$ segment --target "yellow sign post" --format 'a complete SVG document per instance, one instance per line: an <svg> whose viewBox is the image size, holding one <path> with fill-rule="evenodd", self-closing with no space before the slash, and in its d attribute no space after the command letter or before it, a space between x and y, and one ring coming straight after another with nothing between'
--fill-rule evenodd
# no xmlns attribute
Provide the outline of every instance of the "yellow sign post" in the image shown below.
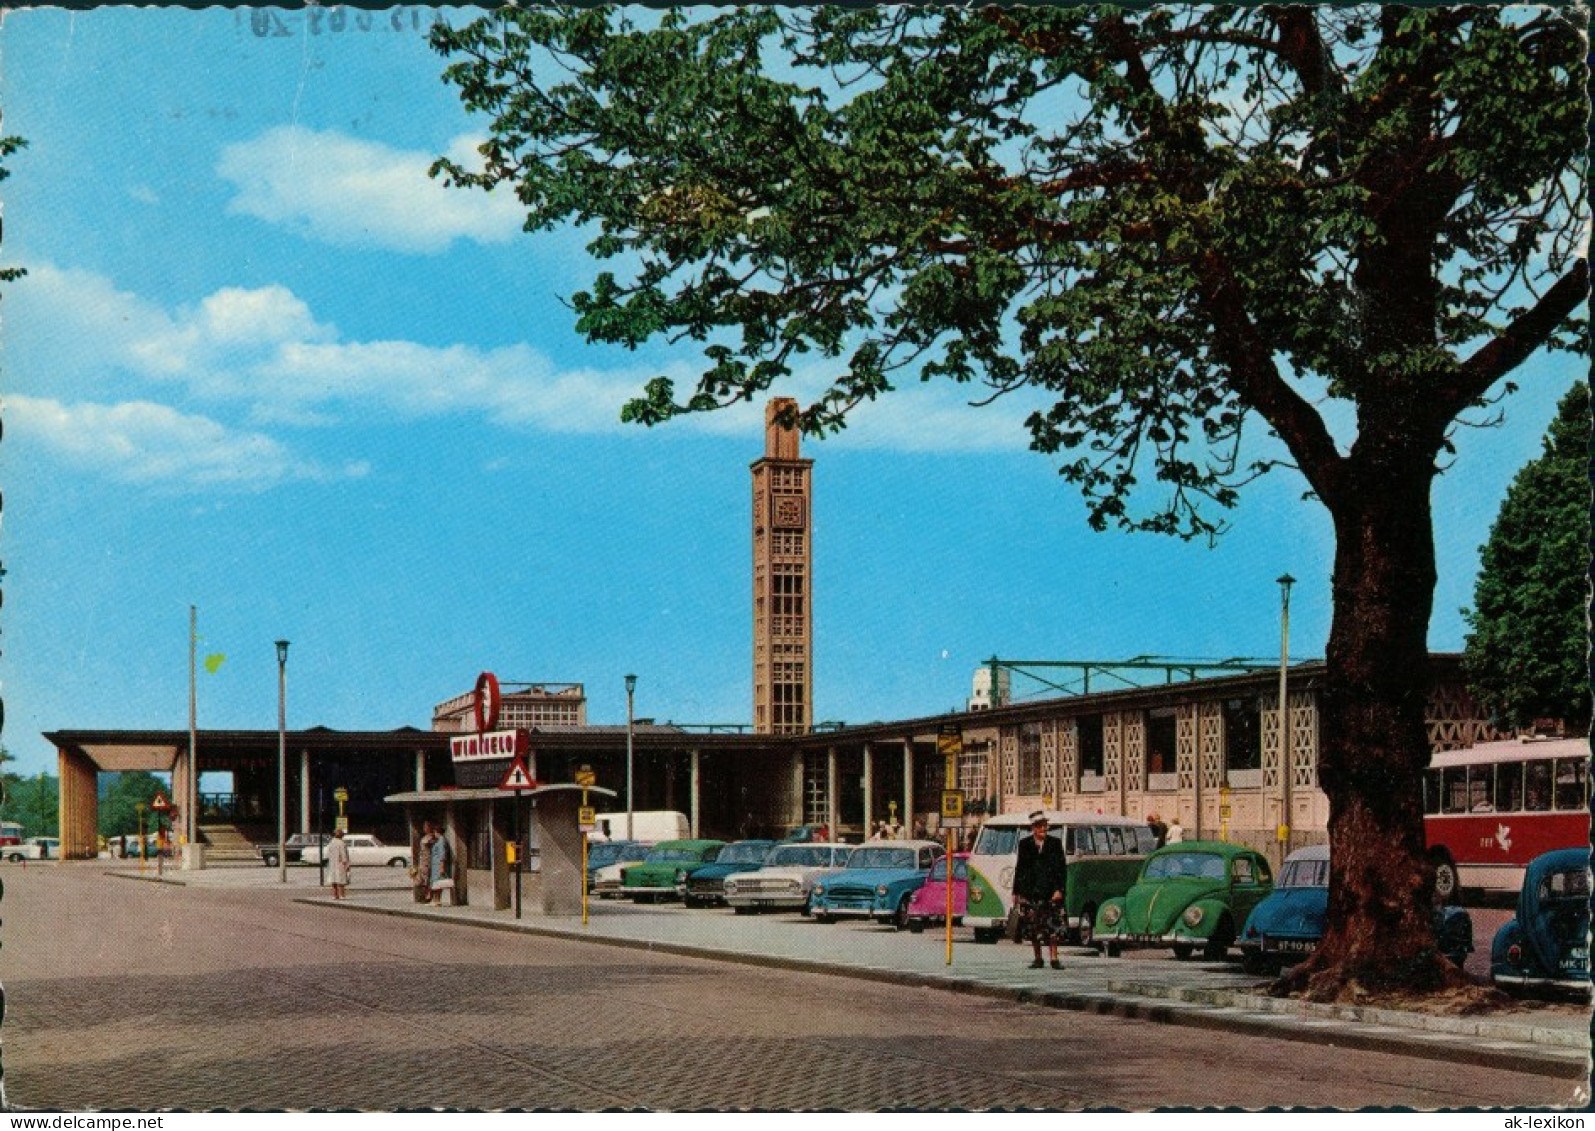
<svg viewBox="0 0 1595 1131"><path fill-rule="evenodd" d="M944 788L941 800L941 816L946 832L946 887L944 908L946 963L949 967L953 960L953 881L955 841L954 836L954 822L961 826L964 818L964 792L958 789L958 762L962 752L962 733L959 725L950 723L940 726L937 736L937 749L944 759Z"/></svg>
<svg viewBox="0 0 1595 1131"><path fill-rule="evenodd" d="M578 820L582 841L581 881L582 901L582 926L587 927L589 919L588 890L588 870L589 830L596 822L596 815L588 803L587 787L596 781L580 781L584 774L589 777L593 777L591 769L585 766L577 773L578 783L583 785L581 803L578 813Z"/></svg>

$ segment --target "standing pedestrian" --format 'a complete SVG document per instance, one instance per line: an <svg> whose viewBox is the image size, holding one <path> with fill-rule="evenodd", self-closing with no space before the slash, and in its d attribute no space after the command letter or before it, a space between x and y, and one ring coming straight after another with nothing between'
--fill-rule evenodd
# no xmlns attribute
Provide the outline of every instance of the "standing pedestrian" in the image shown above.
<svg viewBox="0 0 1595 1131"><path fill-rule="evenodd" d="M1149 813L1147 817L1147 823L1156 840L1156 847L1162 848L1167 841L1168 833L1168 826L1162 822L1157 813Z"/></svg>
<svg viewBox="0 0 1595 1131"><path fill-rule="evenodd" d="M1045 812L1037 810L1030 815L1032 836L1019 842L1013 885L1013 897L1023 916L1033 949L1032 969L1042 968L1042 946L1044 941L1049 949L1052 969L1063 969L1058 956L1059 918L1062 911L1066 881L1066 863L1061 840L1048 835L1049 822Z"/></svg>
<svg viewBox="0 0 1595 1131"><path fill-rule="evenodd" d="M348 847L344 840L344 832L341 828L334 831L332 840L327 847L328 879L333 891L333 899L338 900L346 899L346 888L350 881L351 861Z"/></svg>
<svg viewBox="0 0 1595 1131"><path fill-rule="evenodd" d="M1170 844L1184 841L1184 830L1177 813L1169 825L1166 833L1165 842Z"/></svg>
<svg viewBox="0 0 1595 1131"><path fill-rule="evenodd" d="M429 819L423 821L422 832L410 870L416 903L429 903L431 899L430 874L430 856L433 843L438 836L436 825Z"/></svg>
<svg viewBox="0 0 1595 1131"><path fill-rule="evenodd" d="M447 836L434 825L434 836L427 854L427 871L431 902L435 906L441 906L442 891L454 889L453 869L454 865L454 855Z"/></svg>

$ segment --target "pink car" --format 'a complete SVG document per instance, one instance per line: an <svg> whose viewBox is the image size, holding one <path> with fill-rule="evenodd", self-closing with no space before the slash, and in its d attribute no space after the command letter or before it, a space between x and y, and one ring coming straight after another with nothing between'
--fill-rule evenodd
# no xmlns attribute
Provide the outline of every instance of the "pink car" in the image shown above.
<svg viewBox="0 0 1595 1131"><path fill-rule="evenodd" d="M922 933L927 923L934 927L945 922L947 903L947 859L944 855L935 862L925 883L913 893L907 913L907 926L911 933ZM968 852L955 853L952 888L954 923L961 922L966 905Z"/></svg>

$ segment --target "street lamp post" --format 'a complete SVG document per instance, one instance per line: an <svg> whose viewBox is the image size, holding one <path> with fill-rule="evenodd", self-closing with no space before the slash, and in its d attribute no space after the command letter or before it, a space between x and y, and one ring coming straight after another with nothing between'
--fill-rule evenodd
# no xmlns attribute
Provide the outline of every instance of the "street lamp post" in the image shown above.
<svg viewBox="0 0 1595 1131"><path fill-rule="evenodd" d="M285 670L289 641L279 640L275 642L279 669L279 713L278 775L277 832L279 883L286 884L286 806L287 788L286 765L285 698Z"/></svg>
<svg viewBox="0 0 1595 1131"><path fill-rule="evenodd" d="M1282 813L1279 833L1281 864L1289 852L1290 838L1293 769L1291 763L1291 739L1288 703L1289 607L1291 588L1296 580L1287 573L1280 576L1277 581L1281 588L1282 604L1282 636L1279 681L1279 718L1281 749Z"/></svg>
<svg viewBox="0 0 1595 1131"><path fill-rule="evenodd" d="M634 721L634 695L637 679L636 674L626 674L625 681L627 700L626 767L626 796L627 810L626 839L633 839L633 743Z"/></svg>

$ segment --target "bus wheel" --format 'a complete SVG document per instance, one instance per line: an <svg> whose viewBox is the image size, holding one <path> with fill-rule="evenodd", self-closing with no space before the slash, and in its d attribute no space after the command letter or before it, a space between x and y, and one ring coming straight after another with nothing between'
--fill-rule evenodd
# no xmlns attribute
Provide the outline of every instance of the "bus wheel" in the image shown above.
<svg viewBox="0 0 1595 1131"><path fill-rule="evenodd" d="M1001 930L997 928L989 928L975 927L973 931L974 942L982 944L995 944L1001 936Z"/></svg>
<svg viewBox="0 0 1595 1131"><path fill-rule="evenodd" d="M1446 854L1436 854L1433 858L1435 870L1434 890L1436 897L1442 905L1454 905L1460 901L1460 885L1456 866Z"/></svg>

